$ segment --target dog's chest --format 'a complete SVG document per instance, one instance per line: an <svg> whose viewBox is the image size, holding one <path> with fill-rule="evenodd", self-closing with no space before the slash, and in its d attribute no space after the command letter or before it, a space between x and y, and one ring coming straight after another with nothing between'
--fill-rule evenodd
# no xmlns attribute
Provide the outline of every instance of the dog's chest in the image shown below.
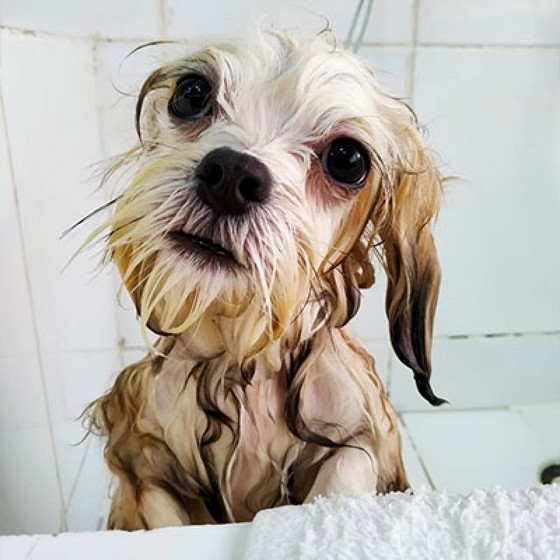
<svg viewBox="0 0 560 560"><path fill-rule="evenodd" d="M168 448L185 470L185 474L203 487L207 495L217 497L216 507L225 513L225 518L241 521L249 520L261 509L305 500L316 471L332 449L324 441L340 441L359 433L367 419L364 395L379 392L374 374L366 375L361 360L356 361L356 354L345 345L339 344L336 355L318 343L303 365L295 360L291 370L289 363L278 371L272 372L260 363L256 365L249 384L241 383L242 372L225 362L195 362L179 358L179 352L171 354L153 378L151 406L146 411L150 420L154 421ZM326 342L340 339L341 334L331 333ZM359 377L350 375L353 370L362 373ZM378 410L385 410L379 402Z"/></svg>
<svg viewBox="0 0 560 560"><path fill-rule="evenodd" d="M240 401L238 441L235 450L226 468L226 477L231 503L233 517L238 520L251 520L255 512L263 508L288 503L289 499L289 472L291 466L305 444L291 433L287 426L284 413L286 394L281 378L277 377L253 383L246 389Z"/></svg>
<svg viewBox="0 0 560 560"><path fill-rule="evenodd" d="M258 375L254 376L250 384L244 387L239 384L228 390L219 368L190 374L191 364L180 364L169 360L159 372L154 381L151 405L146 411L148 417L159 425L170 449L189 474L221 496L229 517L238 521L250 520L258 510L287 502L288 473L290 466L305 444L290 432L285 419L286 385L282 375L273 375L264 379Z"/></svg>

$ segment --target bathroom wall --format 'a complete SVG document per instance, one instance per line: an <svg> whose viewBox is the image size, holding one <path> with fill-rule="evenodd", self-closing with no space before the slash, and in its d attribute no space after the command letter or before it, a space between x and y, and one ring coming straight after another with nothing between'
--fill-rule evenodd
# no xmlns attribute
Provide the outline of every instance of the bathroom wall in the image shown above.
<svg viewBox="0 0 560 560"><path fill-rule="evenodd" d="M98 440L90 438L78 445L84 434L78 419L85 405L104 390L121 367L143 351L133 312L125 296L117 303L118 282L110 268L98 268L102 247L91 247L66 266L96 220L61 239L64 230L107 200L110 193L98 188L97 163L133 144L133 95L148 71L160 62L166 48L147 48L126 58L136 45L157 39L179 40L189 49L206 40L244 32L250 19L268 13L267 21L317 32L328 22L342 42L346 38L357 1L303 0L289 2L210 0L201 3L190 0L0 0L0 313L3 329L0 338L0 533L49 532L100 528L107 507L108 481ZM437 155L444 174L457 178L446 185L445 201L435 228L444 274L434 342L434 388L460 409L487 409L560 402L560 302L558 282L560 275L560 60L560 3L556 0L376 0L360 54L369 60L380 81L398 95L408 97L428 131L427 141ZM387 340L382 282L367 295L353 326L373 353L395 403L403 413L428 410L415 391L408 371L394 359Z"/></svg>

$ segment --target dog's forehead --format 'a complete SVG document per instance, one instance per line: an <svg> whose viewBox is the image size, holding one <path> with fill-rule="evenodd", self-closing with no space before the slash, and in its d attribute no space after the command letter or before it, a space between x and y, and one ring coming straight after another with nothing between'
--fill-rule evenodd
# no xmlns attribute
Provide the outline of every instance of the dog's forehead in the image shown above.
<svg viewBox="0 0 560 560"><path fill-rule="evenodd" d="M372 100L372 76L361 61L344 51L337 51L322 44L318 46L312 43L294 44L287 45L280 43L274 48L240 48L237 52L225 53L222 69L222 83L226 88L230 88L232 94L259 93L261 99L270 99L277 101L290 98L300 105L308 105L314 102L322 105L337 104L341 107L349 107L353 104L370 105Z"/></svg>
<svg viewBox="0 0 560 560"><path fill-rule="evenodd" d="M215 46L202 51L192 59L192 63L202 68L215 77L216 97L225 114L233 121L247 123L260 115L266 122L265 126L272 128L289 126L294 131L299 128L320 137L336 123L347 122L358 119L369 119L375 116L378 91L374 77L363 61L348 52L335 49L324 41L290 41L270 38L261 42Z"/></svg>

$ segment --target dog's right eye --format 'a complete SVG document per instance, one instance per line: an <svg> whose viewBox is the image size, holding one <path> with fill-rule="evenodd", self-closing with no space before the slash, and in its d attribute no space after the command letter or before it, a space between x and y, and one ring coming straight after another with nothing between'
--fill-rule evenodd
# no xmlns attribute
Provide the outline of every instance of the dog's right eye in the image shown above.
<svg viewBox="0 0 560 560"><path fill-rule="evenodd" d="M180 79L177 84L174 92L168 103L168 110L171 115L184 120L196 120L211 115L212 111L212 88L207 79L202 76L194 74L190 74Z"/></svg>
<svg viewBox="0 0 560 560"><path fill-rule="evenodd" d="M366 149L354 139L342 137L333 141L331 145L326 149L322 155L322 163L324 171L337 183L347 188L359 188L365 183L370 167L370 161Z"/></svg>

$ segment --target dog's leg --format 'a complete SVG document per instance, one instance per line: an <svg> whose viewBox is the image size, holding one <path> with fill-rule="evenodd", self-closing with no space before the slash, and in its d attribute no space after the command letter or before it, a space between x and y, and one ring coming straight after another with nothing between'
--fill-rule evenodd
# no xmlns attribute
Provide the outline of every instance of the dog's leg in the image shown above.
<svg viewBox="0 0 560 560"><path fill-rule="evenodd" d="M108 529L130 530L151 529L160 527L185 525L190 523L188 514L181 508L177 504L169 494L159 488L137 489L130 482L125 480L120 482L119 486L113 498L108 524Z"/></svg>
<svg viewBox="0 0 560 560"><path fill-rule="evenodd" d="M340 448L330 458L326 460L319 470L312 486L305 499L306 503L312 502L318 495L327 496L333 494L357 494L363 492L372 492L377 490L378 480L378 465L372 453L364 448Z"/></svg>

